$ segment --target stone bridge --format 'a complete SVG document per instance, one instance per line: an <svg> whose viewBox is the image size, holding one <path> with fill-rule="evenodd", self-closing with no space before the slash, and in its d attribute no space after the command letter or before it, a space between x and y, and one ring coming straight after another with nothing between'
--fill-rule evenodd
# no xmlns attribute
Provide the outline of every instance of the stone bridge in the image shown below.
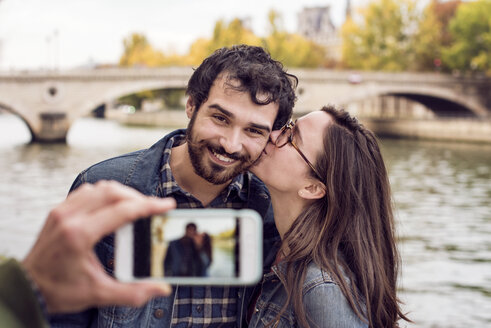
<svg viewBox="0 0 491 328"><path fill-rule="evenodd" d="M192 71L191 67L170 67L154 69L143 68L133 69L101 69L77 71L45 72L26 72L0 73L0 106L21 117L30 129L33 141L64 141L71 124L78 118L87 114L99 106L122 96L146 90L167 89L185 89ZM491 117L491 79L487 78L456 77L442 74L348 72L344 71L293 69L289 71L299 77L298 96L295 111L299 113L315 110L326 104L333 104L347 106L351 103L379 96L387 95L404 97L424 104L439 116L466 116L487 118Z"/></svg>

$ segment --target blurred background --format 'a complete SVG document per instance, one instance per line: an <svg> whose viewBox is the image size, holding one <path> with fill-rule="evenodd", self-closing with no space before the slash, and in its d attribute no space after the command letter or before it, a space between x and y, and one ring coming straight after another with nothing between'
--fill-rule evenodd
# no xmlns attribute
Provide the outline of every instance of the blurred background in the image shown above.
<svg viewBox="0 0 491 328"><path fill-rule="evenodd" d="M486 327L491 323L491 0L460 1L426 0L250 0L245 3L220 0L148 0L134 1L0 0L0 204L0 256L22 258L29 250L51 207L62 201L78 172L103 159L150 146L168 132L188 124L184 112L186 82L195 67L217 48L242 43L263 46L292 73L300 78L294 115L298 116L329 103L345 107L379 136L392 184L400 247L403 261L399 290L405 309L416 324L400 323L404 327Z"/></svg>

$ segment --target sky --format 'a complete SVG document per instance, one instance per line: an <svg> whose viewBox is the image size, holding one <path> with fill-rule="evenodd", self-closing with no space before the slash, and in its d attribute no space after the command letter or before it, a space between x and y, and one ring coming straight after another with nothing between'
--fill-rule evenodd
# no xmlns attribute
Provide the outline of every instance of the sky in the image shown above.
<svg viewBox="0 0 491 328"><path fill-rule="evenodd" d="M210 38L216 21L223 18L227 22L234 18L250 18L253 30L258 35L263 36L267 34L267 14L272 8L282 14L284 27L290 32L295 32L297 28L297 16L303 7L330 6L332 19L335 25L340 26L344 20L346 0L248 0L244 1L224 0L51 0L0 0L0 70L70 69L90 66L94 64L114 64L118 62L123 50L123 39L134 32L143 33L154 47L165 52L185 53L192 42L200 37ZM362 3L366 0L352 0L352 6Z"/></svg>

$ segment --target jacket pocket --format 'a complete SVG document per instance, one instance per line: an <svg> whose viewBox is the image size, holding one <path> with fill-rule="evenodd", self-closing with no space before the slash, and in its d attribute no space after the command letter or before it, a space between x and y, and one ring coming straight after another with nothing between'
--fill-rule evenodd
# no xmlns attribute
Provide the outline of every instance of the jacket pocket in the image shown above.
<svg viewBox="0 0 491 328"><path fill-rule="evenodd" d="M139 308L120 306L110 306L110 307L99 308L98 326L107 328L112 327L136 327L139 325L131 325L131 323L135 323L143 324L138 322L138 318L143 310L143 308Z"/></svg>
<svg viewBox="0 0 491 328"><path fill-rule="evenodd" d="M260 319L262 324L266 327L276 328L285 327L295 327L295 319L289 307L278 317L278 315L281 311L282 307L276 304L272 303L265 303L264 308L261 312L261 317Z"/></svg>

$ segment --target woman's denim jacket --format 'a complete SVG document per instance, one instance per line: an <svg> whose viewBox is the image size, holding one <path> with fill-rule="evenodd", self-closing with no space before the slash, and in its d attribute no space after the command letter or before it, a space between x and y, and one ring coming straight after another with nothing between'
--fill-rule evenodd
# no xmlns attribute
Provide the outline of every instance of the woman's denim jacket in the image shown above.
<svg viewBox="0 0 491 328"><path fill-rule="evenodd" d="M304 307L306 311L306 316L310 327L334 327L338 328L357 327L368 327L367 323L363 322L355 313L351 308L340 288L334 281L326 271L320 269L316 264L311 263L308 267L302 291ZM264 275L261 294L257 300L255 308L249 324L249 328L266 327L298 327L298 323L294 314L293 308L290 303L278 320L277 316L281 311L287 299L286 292L284 287L285 281L286 263L281 263L272 267L272 271Z"/></svg>

